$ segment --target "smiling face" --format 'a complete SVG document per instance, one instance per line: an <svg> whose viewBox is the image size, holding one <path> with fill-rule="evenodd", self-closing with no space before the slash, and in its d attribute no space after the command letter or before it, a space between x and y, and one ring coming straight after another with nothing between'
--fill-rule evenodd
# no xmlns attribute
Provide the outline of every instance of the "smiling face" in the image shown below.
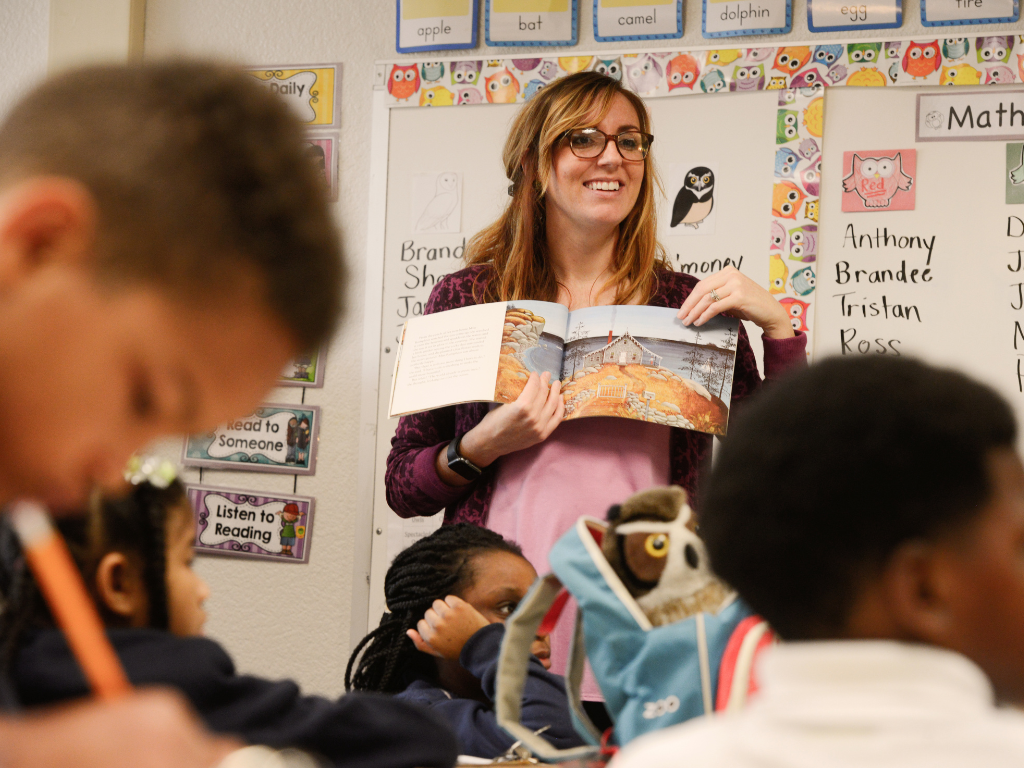
<svg viewBox="0 0 1024 768"><path fill-rule="evenodd" d="M644 161L627 161L622 158L613 140L609 140L601 154L593 158L579 158L573 154L566 140L562 140L552 155L552 168L545 197L550 238L552 224L558 229L571 228L587 229L595 227L610 229L618 226L636 205L645 171ZM610 136L629 130L641 130L639 117L625 96L617 94L612 101L608 113L599 121L578 127L595 127Z"/></svg>
<svg viewBox="0 0 1024 768"><path fill-rule="evenodd" d="M499 550L490 550L477 555L471 560L472 583L458 595L477 610L490 623L504 623L512 614L526 595L538 575L527 559L515 554ZM550 642L548 636L536 638L530 652L539 658L546 668L550 668Z"/></svg>
<svg viewBox="0 0 1024 768"><path fill-rule="evenodd" d="M42 267L15 280L4 279L0 318L0 429L12 438L0 443L0 498L36 497L60 509L83 501L95 483L120 487L123 468L132 453L161 435L190 433L210 429L230 418L250 411L275 381L278 373L296 351L281 323L266 309L252 288L229 289L225 295L186 302L144 285L103 287L88 267L58 263Z"/></svg>

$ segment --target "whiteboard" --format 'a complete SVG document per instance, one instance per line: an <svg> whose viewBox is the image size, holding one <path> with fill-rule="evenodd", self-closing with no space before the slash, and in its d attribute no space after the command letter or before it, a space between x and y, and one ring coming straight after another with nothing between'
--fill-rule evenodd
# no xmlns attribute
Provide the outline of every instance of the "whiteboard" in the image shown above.
<svg viewBox="0 0 1024 768"><path fill-rule="evenodd" d="M466 105L451 109L387 109L382 99L375 102L375 166L386 163L374 214L381 235L382 277L378 296L367 296L380 304L376 350L364 349L364 358L375 364L375 418L372 462L364 462L363 471L372 472L373 523L367 627L358 633L353 621L353 641L376 624L384 610L383 578L389 563L401 548L438 527L443 515L402 521L386 505L384 489L385 463L398 419L387 419L387 404L398 334L405 319L421 311L437 279L464 266L457 256L465 240L498 217L509 197L500 156L510 122L521 105ZM659 235L676 269L706 276L729 261L760 284L767 285L772 193L774 176L778 91L753 92L650 99L647 103L652 113L653 153L657 169L666 183L687 168L706 164L716 172L714 234L680 235L668 225L672 201L662 196L659 207ZM461 179L460 232L416 232L422 213L422 198L413 190L417 177L453 172ZM750 338L760 362L760 334L755 329Z"/></svg>
<svg viewBox="0 0 1024 768"><path fill-rule="evenodd" d="M1015 335L1017 322L1024 323L1019 292L1022 276L1018 250L1024 248L1024 205L1006 205L1006 141L915 142L916 94L940 89L890 88L882 89L840 88L827 91L821 199L821 217L815 354L912 354L937 364L954 367L992 385L1012 403L1020 421L1024 415L1024 397L1018 371L1024 372L1024 336ZM871 213L843 213L841 206L844 152L898 148L917 149L915 210ZM897 277L904 261L908 271L930 269L929 282L903 283ZM932 244L931 261L914 236Z"/></svg>

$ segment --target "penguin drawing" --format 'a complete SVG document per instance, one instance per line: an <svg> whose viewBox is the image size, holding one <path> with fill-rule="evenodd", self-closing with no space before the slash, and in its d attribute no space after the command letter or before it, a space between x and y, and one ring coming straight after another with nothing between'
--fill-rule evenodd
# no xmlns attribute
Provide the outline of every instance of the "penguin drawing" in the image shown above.
<svg viewBox="0 0 1024 768"><path fill-rule="evenodd" d="M686 174L683 186L677 194L673 206L671 227L675 227L681 223L689 227L698 228L699 224L711 213L714 203L713 195L714 185L714 174L708 167L699 166L689 170Z"/></svg>

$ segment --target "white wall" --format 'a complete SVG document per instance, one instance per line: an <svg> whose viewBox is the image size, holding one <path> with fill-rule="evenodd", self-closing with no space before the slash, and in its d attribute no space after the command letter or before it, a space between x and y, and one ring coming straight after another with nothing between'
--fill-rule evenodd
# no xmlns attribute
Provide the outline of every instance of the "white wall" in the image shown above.
<svg viewBox="0 0 1024 768"><path fill-rule="evenodd" d="M296 492L316 496L318 503L309 566L203 557L197 567L213 588L209 633L226 644L242 671L297 678L309 691L339 694L351 642L350 628L354 580L352 556L370 543L353 539L359 510L354 508L358 443L357 414L344 409L358 403L364 269L362 255L366 239L370 93L374 59L395 59L394 0L148 0L146 23L146 56L186 53L219 56L250 64L341 62L344 67L339 87L341 116L340 193L336 210L352 278L346 296L347 315L329 356L325 389L307 391L306 401L325 406L317 476L298 478ZM1 0L0 11L0 115L46 70L49 3L45 0ZM598 44L593 42L591 0L581 0L579 50L696 47L709 43L700 37L700 2L686 0L686 36L680 41ZM203 480L227 485L290 491L294 483L291 477L206 472ZM904 28L892 31L891 37L941 37L946 30L922 30L917 0L904 0ZM807 41L805 0L794 0L794 31L783 39ZM301 390L278 390L271 399L297 403ZM961 27L955 33L973 35L1001 27ZM719 47L754 44L749 38L720 42ZM886 33L846 34L850 37L886 37ZM166 450L176 456L177 445L168 444Z"/></svg>

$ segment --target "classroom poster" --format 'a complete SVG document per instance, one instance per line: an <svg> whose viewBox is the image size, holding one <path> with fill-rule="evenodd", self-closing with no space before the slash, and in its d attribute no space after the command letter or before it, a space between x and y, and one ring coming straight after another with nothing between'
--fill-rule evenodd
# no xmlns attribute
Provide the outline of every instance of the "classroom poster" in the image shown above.
<svg viewBox="0 0 1024 768"><path fill-rule="evenodd" d="M902 25L902 0L808 0L808 27L811 32L897 28Z"/></svg>
<svg viewBox="0 0 1024 768"><path fill-rule="evenodd" d="M194 546L197 552L211 554L289 562L307 563L309 559L314 501L311 497L231 489L202 485L186 485L186 491L196 515L196 535Z"/></svg>
<svg viewBox="0 0 1024 768"><path fill-rule="evenodd" d="M711 38L786 33L792 30L792 0L759 0L755 3L748 0L703 0L702 21L702 33L705 38Z"/></svg>
<svg viewBox="0 0 1024 768"><path fill-rule="evenodd" d="M318 388L323 388L325 363L325 347L302 353L290 360L281 373L278 382L278 386Z"/></svg>
<svg viewBox="0 0 1024 768"><path fill-rule="evenodd" d="M339 137L338 133L311 133L306 134L305 139L309 147L307 154L314 167L321 176L331 202L337 201L338 197L337 168L338 163L337 152Z"/></svg>
<svg viewBox="0 0 1024 768"><path fill-rule="evenodd" d="M593 0L594 36L597 41L614 41L679 38L683 36L683 0Z"/></svg>
<svg viewBox="0 0 1024 768"><path fill-rule="evenodd" d="M182 464L189 466L295 474L315 474L320 410L317 406L294 406L286 404L264 404L247 416L232 421L209 433L187 437L183 451Z"/></svg>
<svg viewBox="0 0 1024 768"><path fill-rule="evenodd" d="M487 45L510 46L543 45L573 45L577 44L578 0L485 0L485 25Z"/></svg>
<svg viewBox="0 0 1024 768"><path fill-rule="evenodd" d="M336 125L338 118L336 111L336 83L340 74L341 64L304 66L290 65L271 67L250 68L247 70L270 90L285 99L294 112L303 123L315 127Z"/></svg>
<svg viewBox="0 0 1024 768"><path fill-rule="evenodd" d="M916 150L905 148L897 150L865 150L844 152L842 187L843 191L841 210L845 213L896 211L914 210L916 198Z"/></svg>
<svg viewBox="0 0 1024 768"><path fill-rule="evenodd" d="M924 26L948 26L966 24L1008 23L1019 20L1019 0L921 0L921 21Z"/></svg>
<svg viewBox="0 0 1024 768"><path fill-rule="evenodd" d="M706 236L715 234L717 196L719 191L716 187L716 172L719 166L714 158L696 157L686 162L671 164L668 169L666 190L671 203L670 236Z"/></svg>
<svg viewBox="0 0 1024 768"><path fill-rule="evenodd" d="M397 0L396 23L396 50L403 53L470 48L475 48L477 44L478 13L476 0Z"/></svg>

